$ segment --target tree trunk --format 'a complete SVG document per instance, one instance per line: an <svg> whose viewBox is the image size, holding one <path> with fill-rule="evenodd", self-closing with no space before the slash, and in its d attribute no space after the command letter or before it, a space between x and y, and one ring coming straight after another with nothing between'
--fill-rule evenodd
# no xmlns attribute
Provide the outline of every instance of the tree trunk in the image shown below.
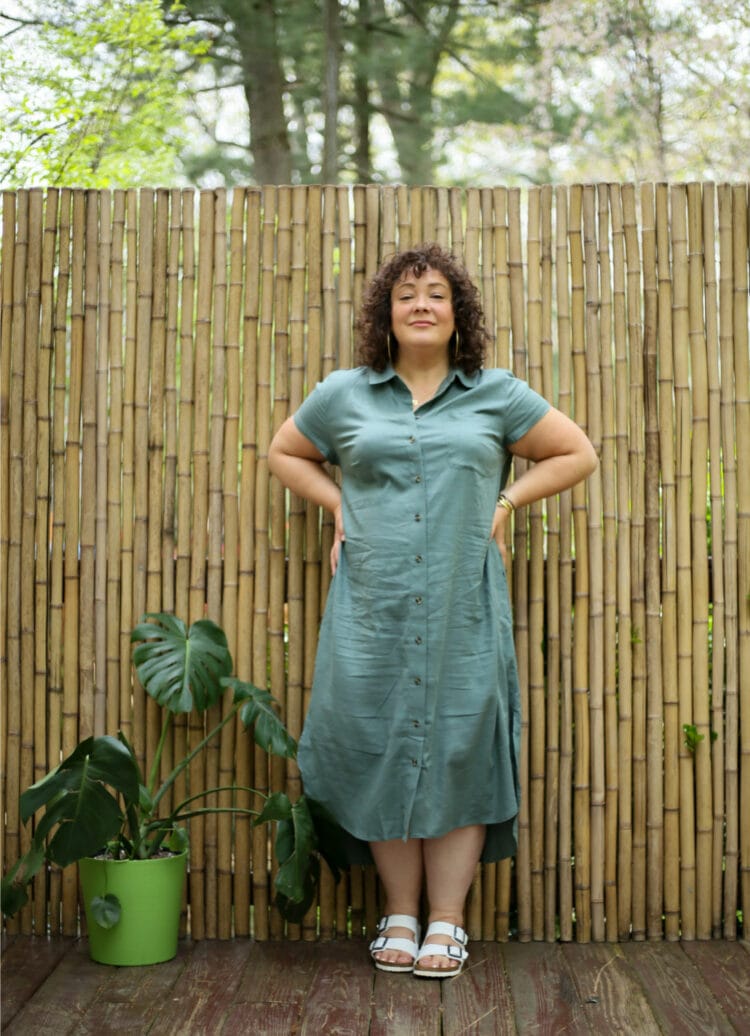
<svg viewBox="0 0 750 1036"><path fill-rule="evenodd" d="M407 184L427 184L433 181L432 141L434 128L432 105L434 84L441 58L446 51L449 39L459 15L460 1L456 0L446 4L442 20L438 21L435 5L424 0L414 0L407 7L407 23L400 22L397 31L392 19L388 20L383 0L374 0L373 11L376 20L388 29L382 60L376 64L376 77L383 104L383 114L387 121L395 143L403 178Z"/></svg>
<svg viewBox="0 0 750 1036"><path fill-rule="evenodd" d="M324 143L322 167L322 183L336 183L338 179L338 143L337 136L339 97L340 33L340 14L338 0L324 0L325 70L323 96L324 130Z"/></svg>
<svg viewBox="0 0 750 1036"><path fill-rule="evenodd" d="M249 112L251 147L256 182L260 184L289 184L292 178L292 159L284 107L285 81L278 48L273 0L254 0L253 4L226 4L229 14L232 7L245 7L245 16L235 18L235 37L240 51L243 85Z"/></svg>

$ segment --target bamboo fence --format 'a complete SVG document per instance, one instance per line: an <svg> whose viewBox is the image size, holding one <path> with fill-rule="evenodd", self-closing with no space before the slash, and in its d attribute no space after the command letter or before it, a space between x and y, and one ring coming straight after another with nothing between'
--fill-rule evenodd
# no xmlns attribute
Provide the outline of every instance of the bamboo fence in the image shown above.
<svg viewBox="0 0 750 1036"><path fill-rule="evenodd" d="M323 375L355 362L352 324L364 284L385 254L418 241L436 239L461 255L480 286L494 343L491 364L511 367L587 430L602 461L587 483L516 516L511 580L523 707L519 848L514 860L481 867L471 890L467 921L473 939L596 940L746 938L750 899L750 480L739 467L750 442L748 334L748 184L660 183L533 188L267 187L234 190L22 191L4 193L0 266L0 656L5 868L30 841L19 820L17 793L57 763L84 736L124 730L142 758L154 748L157 712L131 678L129 632L143 611L170 610L190 621L207 614L226 628L238 675L271 688L294 735L299 736L311 686L317 631L329 582L330 517L288 494L268 475L267 454L273 432ZM318 903L302 925L284 927L274 909L267 834L224 815L194 822L186 918L193 937L326 938L374 930L380 892L372 868L353 868L337 886L324 867ZM296 766L269 760L239 728L226 728L221 743L189 772L190 787L237 784L300 791ZM30 904L7 930L74 934L80 925L75 867L38 876ZM201 733L193 720L176 725L163 768Z"/></svg>

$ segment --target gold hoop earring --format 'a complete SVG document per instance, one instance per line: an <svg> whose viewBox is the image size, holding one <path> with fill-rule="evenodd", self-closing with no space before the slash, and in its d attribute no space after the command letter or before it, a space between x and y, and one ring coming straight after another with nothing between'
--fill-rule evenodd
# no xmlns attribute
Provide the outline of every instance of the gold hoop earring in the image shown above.
<svg viewBox="0 0 750 1036"><path fill-rule="evenodd" d="M456 328L455 332L454 355L454 362L458 362L460 355L460 338L458 330Z"/></svg>
<svg viewBox="0 0 750 1036"><path fill-rule="evenodd" d="M386 341L387 349L388 360L391 365L393 364L393 358L392 354L391 345L392 332L389 330Z"/></svg>

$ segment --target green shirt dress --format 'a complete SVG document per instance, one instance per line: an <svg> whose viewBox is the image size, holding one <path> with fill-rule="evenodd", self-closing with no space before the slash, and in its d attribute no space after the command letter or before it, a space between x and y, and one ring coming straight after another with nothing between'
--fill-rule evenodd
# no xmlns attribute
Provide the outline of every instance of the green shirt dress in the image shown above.
<svg viewBox="0 0 750 1036"><path fill-rule="evenodd" d="M299 744L298 760L306 793L326 805L348 835L350 863L370 862L369 841L437 837L470 823L488 825L482 861L497 860L515 853L519 789L520 706L511 612L503 561L490 532L498 494L505 482L511 459L507 446L523 436L549 410L549 403L506 370L482 370L470 376L453 368L432 399L413 411L410 391L390 366L382 374L365 367L334 372L317 385L294 416L296 426L342 474L344 541L321 625L310 705Z"/></svg>

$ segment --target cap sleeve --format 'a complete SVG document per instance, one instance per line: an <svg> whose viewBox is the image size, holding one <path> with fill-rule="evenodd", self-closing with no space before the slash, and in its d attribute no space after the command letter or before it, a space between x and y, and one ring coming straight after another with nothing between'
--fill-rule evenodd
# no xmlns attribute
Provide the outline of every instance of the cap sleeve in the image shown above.
<svg viewBox="0 0 750 1036"><path fill-rule="evenodd" d="M319 382L294 414L293 419L298 430L315 445L331 464L338 464L338 457L335 442L335 429L333 417L336 409L331 406L332 397L334 393L334 376L330 375L323 382Z"/></svg>
<svg viewBox="0 0 750 1036"><path fill-rule="evenodd" d="M534 390L525 382L512 374L508 373L504 411L503 432L503 440L506 445L513 444L530 430L551 408L549 402Z"/></svg>

